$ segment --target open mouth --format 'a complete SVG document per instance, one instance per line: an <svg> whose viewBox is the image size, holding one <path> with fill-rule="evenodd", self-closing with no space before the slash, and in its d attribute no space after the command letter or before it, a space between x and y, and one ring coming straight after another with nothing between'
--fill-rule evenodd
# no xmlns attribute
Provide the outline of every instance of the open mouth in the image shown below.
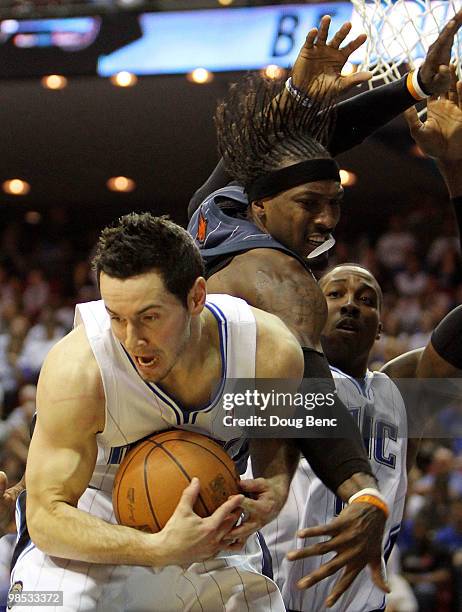
<svg viewBox="0 0 462 612"><path fill-rule="evenodd" d="M350 318L346 318L348 319L343 319L336 325L336 329L338 329L344 331L353 333L357 333L359 330L359 324L354 320Z"/></svg>
<svg viewBox="0 0 462 612"><path fill-rule="evenodd" d="M156 356L135 356L135 359L138 365L143 368L147 368L155 366L159 362L159 358Z"/></svg>
<svg viewBox="0 0 462 612"><path fill-rule="evenodd" d="M323 244L326 240L326 238L322 236L308 236L306 242L313 247L317 247Z"/></svg>

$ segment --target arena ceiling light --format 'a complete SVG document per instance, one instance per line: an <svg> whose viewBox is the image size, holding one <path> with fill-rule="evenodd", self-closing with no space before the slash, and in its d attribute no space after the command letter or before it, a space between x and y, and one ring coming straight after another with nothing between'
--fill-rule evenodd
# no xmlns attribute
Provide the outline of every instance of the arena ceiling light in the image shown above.
<svg viewBox="0 0 462 612"><path fill-rule="evenodd" d="M111 76L110 79L111 83L116 86L125 88L135 86L138 80L136 75L127 71L121 71L116 74Z"/></svg>
<svg viewBox="0 0 462 612"><path fill-rule="evenodd" d="M345 187L350 187L356 184L357 182L357 175L354 173L350 171L341 168L340 173L341 185Z"/></svg>
<svg viewBox="0 0 462 612"><path fill-rule="evenodd" d="M12 195L22 196L26 195L30 192L31 188L30 184L23 180L18 178L14 178L3 182L2 187L3 191L7 194Z"/></svg>
<svg viewBox="0 0 462 612"><path fill-rule="evenodd" d="M218 0L218 4L220 4L222 6L230 6L233 2L233 0Z"/></svg>
<svg viewBox="0 0 462 612"><path fill-rule="evenodd" d="M198 67L191 72L187 74L187 79L192 82L198 84L205 84L211 82L213 79L213 73L202 67Z"/></svg>
<svg viewBox="0 0 462 612"><path fill-rule="evenodd" d="M117 192L125 192L125 193L133 191L136 187L136 183L133 179L123 176L118 176L114 177L110 177L106 183L107 188L112 191Z"/></svg>
<svg viewBox="0 0 462 612"><path fill-rule="evenodd" d="M41 80L41 85L45 88L53 90L60 90L66 87L68 82L65 76L59 75L54 74L52 75L44 76Z"/></svg>
<svg viewBox="0 0 462 612"><path fill-rule="evenodd" d="M262 71L262 75L270 79L274 79L274 80L282 78L285 74L285 69L275 64L268 64Z"/></svg>

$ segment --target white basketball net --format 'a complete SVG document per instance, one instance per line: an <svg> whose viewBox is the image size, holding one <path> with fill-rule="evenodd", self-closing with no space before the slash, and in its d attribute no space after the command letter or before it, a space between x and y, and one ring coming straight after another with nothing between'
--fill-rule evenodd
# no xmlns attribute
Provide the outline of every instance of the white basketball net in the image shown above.
<svg viewBox="0 0 462 612"><path fill-rule="evenodd" d="M403 64L411 69L416 68L421 64L429 47L437 37L438 33L462 6L462 0L370 0L351 0L361 24L361 28L368 36L365 46L365 57L358 70L368 69L374 74L369 84L372 88L378 81L387 83L400 78L399 67ZM462 52L462 35L460 30L455 38L455 42L452 51L452 59L456 64L459 78L461 78L461 68L460 59Z"/></svg>

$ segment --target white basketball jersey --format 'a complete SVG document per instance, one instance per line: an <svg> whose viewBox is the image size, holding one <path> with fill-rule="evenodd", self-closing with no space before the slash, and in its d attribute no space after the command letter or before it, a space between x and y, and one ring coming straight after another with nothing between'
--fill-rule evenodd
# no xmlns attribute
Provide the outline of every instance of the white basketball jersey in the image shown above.
<svg viewBox="0 0 462 612"><path fill-rule="evenodd" d="M403 513L407 483L406 462L407 438L407 420L405 407L401 395L392 381L383 373L368 371L363 385L339 370L331 367L336 384L338 395L358 423L364 438L374 474L391 511L386 524L383 543L384 555L387 559L399 531ZM296 562L290 562L285 559L286 552L316 543L320 538L301 540L296 537L297 530L329 522L342 510L342 503L315 475L305 459L301 459L293 480L288 499L282 511L276 519L262 530L272 557L274 575L288 609L303 612L317 612L326 609L324 603L339 575L329 577L307 590L299 591L294 583L330 559L333 554L303 559ZM367 567L359 575L348 590L331 609L341 612L367 612L385 608L385 594L374 585Z"/></svg>
<svg viewBox="0 0 462 612"><path fill-rule="evenodd" d="M80 304L76 308L75 325L83 323L91 347L101 372L106 400L106 417L104 431L97 435L98 452L96 465L90 484L90 488L111 492L115 474L128 449L139 440L153 433L173 428L192 430L212 437L221 444L235 461L240 460L240 452L244 453L243 445L245 441L240 428L222 426L224 411L221 403L223 391L232 392L229 379L255 378L256 338L256 322L250 307L243 300L226 295L209 295L206 306L215 318L218 325L222 363L222 376L216 392L209 404L198 410L186 410L165 393L160 386L142 379L130 357L111 331L110 319L102 300Z"/></svg>

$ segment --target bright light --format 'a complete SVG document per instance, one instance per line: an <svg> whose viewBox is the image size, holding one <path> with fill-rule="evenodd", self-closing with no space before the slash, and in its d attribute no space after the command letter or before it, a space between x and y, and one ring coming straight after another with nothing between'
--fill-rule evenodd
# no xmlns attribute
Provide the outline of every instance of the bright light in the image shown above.
<svg viewBox="0 0 462 612"><path fill-rule="evenodd" d="M10 19L9 19L2 21L0 24L0 31L7 34L14 34L18 31L19 25L18 21Z"/></svg>
<svg viewBox="0 0 462 612"><path fill-rule="evenodd" d="M204 84L213 81L213 73L204 68L197 68L187 75L188 80L197 84Z"/></svg>
<svg viewBox="0 0 462 612"><path fill-rule="evenodd" d="M218 3L222 6L228 6L232 4L233 2L233 0L218 0Z"/></svg>
<svg viewBox="0 0 462 612"><path fill-rule="evenodd" d="M32 224L36 224L40 223L41 219L41 215L39 212L35 211L28 211L25 215L25 219L27 223Z"/></svg>
<svg viewBox="0 0 462 612"><path fill-rule="evenodd" d="M279 66L274 64L270 64L263 69L263 76L264 76L270 79L278 79L283 77L285 72L284 69Z"/></svg>
<svg viewBox="0 0 462 612"><path fill-rule="evenodd" d="M12 195L25 195L29 193L31 188L29 183L20 179L16 178L14 179L8 180L3 183L2 188L5 193Z"/></svg>
<svg viewBox="0 0 462 612"><path fill-rule="evenodd" d="M137 83L137 79L136 75L126 71L122 71L110 77L110 79L113 85L121 87L132 87Z"/></svg>
<svg viewBox="0 0 462 612"><path fill-rule="evenodd" d="M354 185L357 181L357 177L353 172L342 169L341 168L340 173L341 185L345 187L349 187Z"/></svg>
<svg viewBox="0 0 462 612"><path fill-rule="evenodd" d="M341 71L341 76L349 76L355 73L357 69L357 68L354 64L350 62L346 62Z"/></svg>
<svg viewBox="0 0 462 612"><path fill-rule="evenodd" d="M42 86L49 89L54 90L58 90L62 89L67 86L67 80L64 76L58 75L52 74L54 75L44 76L41 80Z"/></svg>
<svg viewBox="0 0 462 612"><path fill-rule="evenodd" d="M115 177L111 177L106 184L109 190L119 192L130 192L134 190L136 186L135 182L130 178L123 176L119 176Z"/></svg>

